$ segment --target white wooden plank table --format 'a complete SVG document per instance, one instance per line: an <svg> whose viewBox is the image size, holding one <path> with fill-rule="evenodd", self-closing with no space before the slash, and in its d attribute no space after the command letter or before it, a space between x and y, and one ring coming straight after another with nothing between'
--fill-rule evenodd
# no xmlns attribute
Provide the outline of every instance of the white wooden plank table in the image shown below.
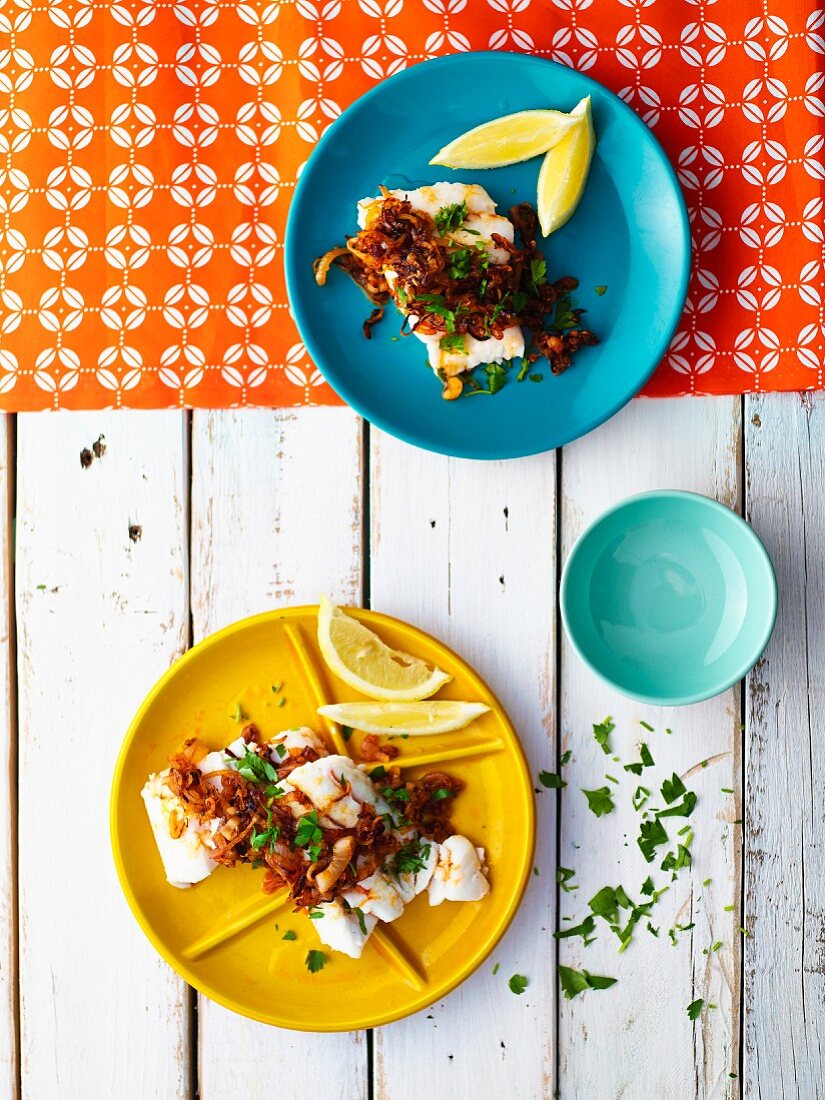
<svg viewBox="0 0 825 1100"><path fill-rule="evenodd" d="M825 1098L825 798L819 769L825 700L825 398L793 395L634 402L605 427L561 452L518 462L480 464L427 455L366 427L348 409L26 415L0 420L0 616L0 756L0 854L8 873L0 878L0 1098L38 1100L316 1098L398 1100L417 1097L613 1100ZM321 591L409 619L459 650L487 678L515 720L533 770L557 770L562 752L571 750L564 790L538 793L537 870L516 921L489 963L442 1003L374 1033L310 1036L255 1025L193 994L150 950L120 895L109 852L107 806L113 762L130 716L149 686L187 646L236 618L271 607L314 600ZM697 489L744 513L769 548L779 576L780 608L774 640L747 683L706 704L675 710L642 707L614 695L582 666L557 627L557 574L578 532L601 510L626 495L655 486ZM642 929L622 956L607 933L586 949L581 940L552 938L602 885L623 883L633 897L646 873L626 795L607 818L595 819L579 789L602 784L606 761L590 729L608 714L617 723L612 742L623 763L647 739L660 773L677 770L697 793L692 863L655 910L658 939ZM619 978L614 988L564 1000L557 991L557 962ZM556 866L575 869L577 892L558 891ZM506 981L516 971L530 978L524 996L511 994ZM690 1022L685 1006L699 997L716 1006ZM667 928L691 924L671 945Z"/></svg>

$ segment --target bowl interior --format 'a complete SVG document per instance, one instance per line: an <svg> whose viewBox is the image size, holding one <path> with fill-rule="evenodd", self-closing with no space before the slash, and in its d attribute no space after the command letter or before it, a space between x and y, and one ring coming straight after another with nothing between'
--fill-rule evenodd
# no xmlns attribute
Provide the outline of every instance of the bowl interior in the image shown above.
<svg viewBox="0 0 825 1100"><path fill-rule="evenodd" d="M753 532L736 514L704 497L687 494L653 494L634 499L601 517L583 536L572 552L565 571L562 596L564 616L569 635L584 660L602 677L625 694L655 702L690 702L716 694L740 678L753 666L767 642L775 616L776 592L773 571L766 552Z"/></svg>
<svg viewBox="0 0 825 1100"><path fill-rule="evenodd" d="M537 58L505 53L455 55L411 67L362 96L326 132L303 170L290 210L285 249L287 285L293 314L313 360L337 392L362 415L386 431L425 448L471 458L513 458L557 447L593 428L615 412L643 385L665 350L682 309L689 258L687 225L678 184L654 135L620 99L581 73ZM371 307L357 286L341 272L334 269L323 288L315 284L311 261L355 231L357 200L378 193L379 185L406 189L449 179L485 187L504 214L517 201L535 202L540 159L488 171L453 171L427 163L437 150L461 132L499 115L550 104L568 111L588 93L591 97L597 145L582 203L570 221L543 244L550 279L574 274L581 284L574 297L601 343L579 353L572 368L556 378L538 364L532 373L542 375L542 383L510 381L496 396L445 402L419 340L399 337L400 317L392 308L366 341L361 326Z"/></svg>

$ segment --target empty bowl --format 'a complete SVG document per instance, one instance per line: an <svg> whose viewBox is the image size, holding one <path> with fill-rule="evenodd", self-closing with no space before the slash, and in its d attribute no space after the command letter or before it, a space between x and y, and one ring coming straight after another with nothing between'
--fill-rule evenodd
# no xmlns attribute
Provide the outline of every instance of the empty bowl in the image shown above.
<svg viewBox="0 0 825 1100"><path fill-rule="evenodd" d="M736 683L752 668L766 646L775 622L777 596L775 576L767 551L747 523L728 508L701 495L678 491L655 491L628 498L596 519L580 536L569 555L562 575L560 604L564 626L573 647L591 670L622 694L655 705L684 705L713 697Z"/></svg>

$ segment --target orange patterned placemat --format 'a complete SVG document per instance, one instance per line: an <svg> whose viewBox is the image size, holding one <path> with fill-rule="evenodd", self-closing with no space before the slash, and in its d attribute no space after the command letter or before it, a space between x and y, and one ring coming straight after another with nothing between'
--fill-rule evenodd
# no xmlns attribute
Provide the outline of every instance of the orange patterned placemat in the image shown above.
<svg viewBox="0 0 825 1100"><path fill-rule="evenodd" d="M306 355L288 312L282 268L283 232L294 180L321 132L360 93L403 67L442 53L489 48L535 53L587 71L623 96L654 129L677 167L690 209L695 253L687 312L665 360L647 388L650 395L803 389L823 386L823 181L825 177L825 11L815 11L811 0L127 0L0 0L0 409L288 405L337 401Z"/></svg>

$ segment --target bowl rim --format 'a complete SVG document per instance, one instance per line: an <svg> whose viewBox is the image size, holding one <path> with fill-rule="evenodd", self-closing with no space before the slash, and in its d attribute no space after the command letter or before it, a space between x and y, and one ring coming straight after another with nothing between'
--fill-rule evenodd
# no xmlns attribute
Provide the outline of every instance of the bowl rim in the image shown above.
<svg viewBox="0 0 825 1100"><path fill-rule="evenodd" d="M335 394L369 424L404 442L423 450L458 458L483 461L509 461L547 453L587 435L611 419L643 389L661 364L684 314L690 277L693 251L690 222L685 198L675 167L656 134L618 94L591 75L548 58L512 50L494 50L486 49L447 54L417 62L384 79L353 100L327 128L312 149L297 179L287 214L283 243L284 283L292 318L311 360ZM603 95L612 101L614 109L637 126L641 141L650 143L665 172L679 225L681 244L681 260L673 309L650 356L650 364L635 390L616 399L598 414L588 416L574 436L550 441L539 448L514 444L493 449L482 443L475 445L469 439L454 447L434 442L420 432L397 426L383 412L370 410L346 377L337 377L333 383L322 365L324 358L312 323L308 322L300 302L297 246L295 242L295 227L305 201L312 161L336 139L341 126L365 106L384 95L387 82L398 83L419 78L421 69L429 70L466 64L471 60L484 59L498 65L520 59L526 64L543 66L575 77L586 86L589 95Z"/></svg>
<svg viewBox="0 0 825 1100"><path fill-rule="evenodd" d="M643 492L624 498L595 517L576 538L562 569L559 594L559 608L566 636L576 654L597 677L625 697L655 706L685 706L717 697L739 682L755 665L766 648L775 627L778 604L778 588L773 563L763 543L751 526L737 511L704 494L692 491L672 489L657 489ZM734 675L726 677L714 685L686 695L647 694L630 690L597 667L580 645L571 626L569 613L570 603L570 570L585 543L599 525L615 514L642 501L652 499L685 499L724 516L726 522L731 522L743 529L766 573L768 584L769 611L762 631L748 658L739 665Z"/></svg>

